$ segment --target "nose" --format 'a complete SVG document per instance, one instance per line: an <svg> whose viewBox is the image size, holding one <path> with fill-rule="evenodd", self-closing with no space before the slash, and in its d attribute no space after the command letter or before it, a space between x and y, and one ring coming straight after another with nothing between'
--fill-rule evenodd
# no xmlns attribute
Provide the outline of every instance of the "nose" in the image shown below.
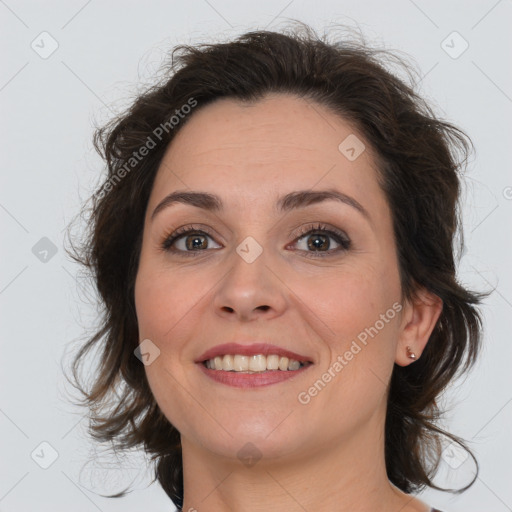
<svg viewBox="0 0 512 512"><path fill-rule="evenodd" d="M213 302L216 313L227 319L246 322L256 320L260 318L270 319L280 316L286 308L285 286L277 276L277 272L266 264L265 259L262 254L253 262L249 263L235 253L233 263L231 268L221 281L216 291Z"/></svg>

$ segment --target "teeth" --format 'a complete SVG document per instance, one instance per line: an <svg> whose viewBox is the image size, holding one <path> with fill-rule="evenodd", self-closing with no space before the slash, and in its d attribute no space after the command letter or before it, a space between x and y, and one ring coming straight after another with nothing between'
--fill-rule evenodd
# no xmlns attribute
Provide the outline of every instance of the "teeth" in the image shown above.
<svg viewBox="0 0 512 512"><path fill-rule="evenodd" d="M234 358L234 371L245 371L249 370L249 357L247 356L239 355L235 355ZM215 364L215 369L222 369L222 368L216 365Z"/></svg>
<svg viewBox="0 0 512 512"><path fill-rule="evenodd" d="M234 357L230 355L226 355L223 357L222 364L222 370L227 371L235 370L234 369Z"/></svg>
<svg viewBox="0 0 512 512"><path fill-rule="evenodd" d="M234 355L217 356L204 362L207 368L217 370L232 371L249 373L280 370L281 371L295 371L305 365L296 360L274 354L266 356L259 354L254 356Z"/></svg>
<svg viewBox="0 0 512 512"><path fill-rule="evenodd" d="M249 370L256 372L259 372L267 370L266 365L267 363L266 358L264 355L254 355L249 357Z"/></svg>
<svg viewBox="0 0 512 512"><path fill-rule="evenodd" d="M268 356L267 357L267 361L266 366L268 370L278 370L279 368L279 356L277 355L270 355Z"/></svg>
<svg viewBox="0 0 512 512"><path fill-rule="evenodd" d="M298 370L300 367L300 362L296 360L290 360L288 366L288 370L293 371Z"/></svg>

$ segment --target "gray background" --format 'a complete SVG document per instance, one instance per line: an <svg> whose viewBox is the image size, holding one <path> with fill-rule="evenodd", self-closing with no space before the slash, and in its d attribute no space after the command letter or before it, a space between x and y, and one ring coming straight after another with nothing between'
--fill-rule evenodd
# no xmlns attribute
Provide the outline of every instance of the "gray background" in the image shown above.
<svg viewBox="0 0 512 512"><path fill-rule="evenodd" d="M386 2L323 0L244 1L216 0L121 2L84 1L40 2L0 0L0 35L3 61L0 67L1 153L0 219L3 236L0 279L1 332L2 353L0 377L0 511L100 511L173 510L170 502L158 485L147 486L151 480L143 455L137 451L117 462L87 438L84 411L69 404L70 391L62 372L96 317L93 295L62 248L67 226L99 178L102 164L91 145L93 122L101 123L128 103L130 97L140 84L148 83L169 49L176 44L223 40L250 29L285 27L287 18L296 18L322 31L334 22L360 27L370 43L406 52L417 64L423 77L420 92L438 106L436 111L468 132L477 147L470 164L465 190L464 222L467 248L461 262L460 280L477 289L497 288L485 303L485 348L478 366L466 379L457 381L446 395L446 427L469 441L481 464L480 477L470 490L459 496L427 490L421 498L448 512L512 511L510 477L512 400L510 331L512 311L511 251L512 186L509 121L512 111L511 33L512 1L454 1L394 0ZM448 447L437 482L442 486L456 486L467 481L472 465ZM135 479L135 491L123 499L108 499L98 495L117 492Z"/></svg>

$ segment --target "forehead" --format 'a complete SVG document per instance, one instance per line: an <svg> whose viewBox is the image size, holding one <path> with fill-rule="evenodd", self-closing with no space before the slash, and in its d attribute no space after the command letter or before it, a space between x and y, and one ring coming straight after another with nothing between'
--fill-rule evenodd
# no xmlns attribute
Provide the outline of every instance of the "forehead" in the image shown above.
<svg viewBox="0 0 512 512"><path fill-rule="evenodd" d="M245 199L266 199L295 190L336 187L355 196L380 194L374 160L368 145L350 124L326 107L310 100L286 94L270 94L261 100L249 103L233 99L220 99L194 112L177 134L165 154L156 178L150 203L154 204L172 190L187 188L209 191L228 197L231 192L243 194ZM365 145L365 150L354 160L349 159L338 147L347 140Z"/></svg>

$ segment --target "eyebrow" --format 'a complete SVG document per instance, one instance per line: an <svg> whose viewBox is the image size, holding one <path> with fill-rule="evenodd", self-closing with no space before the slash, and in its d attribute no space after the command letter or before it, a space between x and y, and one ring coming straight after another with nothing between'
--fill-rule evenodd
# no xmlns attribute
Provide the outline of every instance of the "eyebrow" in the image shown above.
<svg viewBox="0 0 512 512"><path fill-rule="evenodd" d="M279 198L276 203L275 208L281 213L285 213L294 209L302 208L325 201L330 200L338 201L352 207L365 217L371 223L371 218L367 210L356 200L350 196L334 189L316 191L306 190L291 192ZM221 198L214 194L204 192L188 191L175 191L166 196L156 207L151 216L151 221L160 212L174 204L179 203L189 205L209 211L216 212L222 211L224 206Z"/></svg>

